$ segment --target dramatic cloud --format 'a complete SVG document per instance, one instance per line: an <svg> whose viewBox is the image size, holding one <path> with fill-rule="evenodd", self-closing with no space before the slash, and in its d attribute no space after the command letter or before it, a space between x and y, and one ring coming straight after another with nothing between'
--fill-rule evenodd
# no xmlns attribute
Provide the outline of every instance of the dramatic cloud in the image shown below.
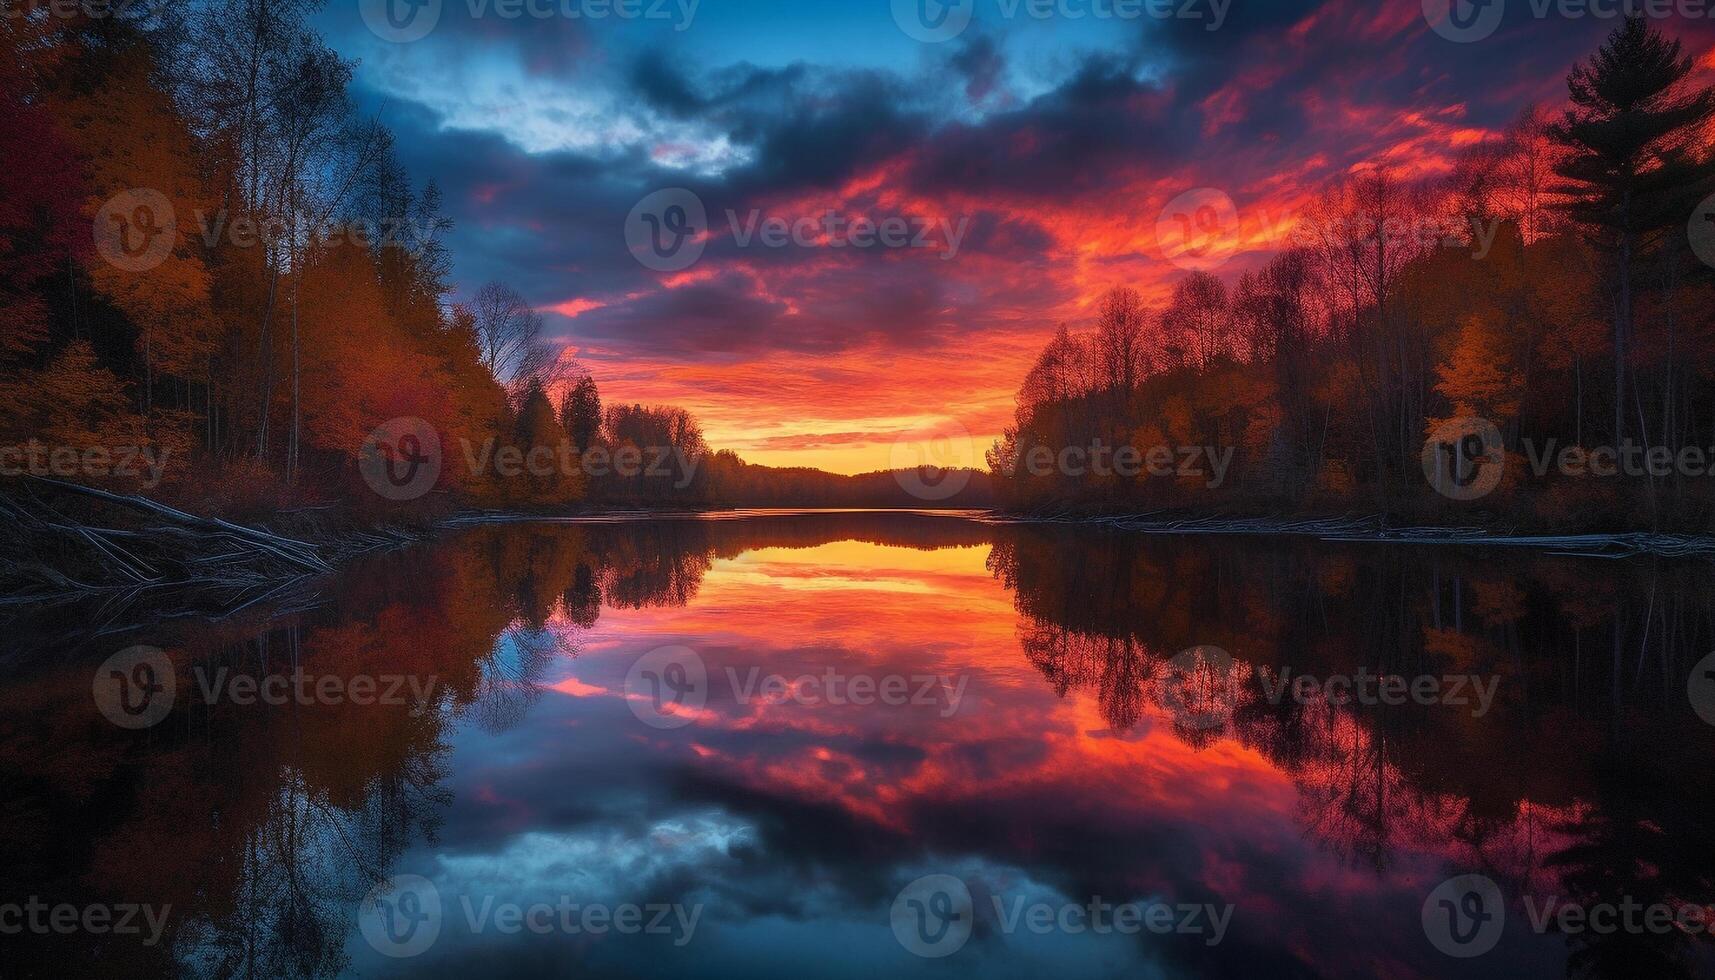
<svg viewBox="0 0 1715 980"><path fill-rule="evenodd" d="M1242 223L1227 275L1258 265L1318 186L1368 162L1426 181L1446 173L1461 149L1494 137L1528 102L1562 102L1566 69L1597 46L1613 20L1547 16L1515 4L1490 39L1458 44L1433 32L1416 4L1296 3L1201 5L1201 20L1006 19L981 2L971 27L954 42L920 45L895 26L887 3L829 3L697 7L689 22L479 18L457 2L431 36L405 45L379 41L347 10L329 11L326 28L337 47L358 58L362 98L397 131L409 166L447 192L460 290L497 278L517 286L548 318L552 334L591 366L610 401L676 402L698 413L716 444L761 462L820 465L849 472L885 467L892 438L941 416L962 422L982 448L1010 416L1012 391L1040 344L1060 322L1083 323L1103 290L1124 283L1161 298L1183 271L1166 260L1155 230L1165 204L1193 188L1213 188L1232 198ZM702 254L689 268L653 271L627 250L626 218L645 195L675 186L696 194L709 219L689 240ZM1707 22L1668 24L1707 65L1713 33ZM874 240L889 221L907 233L890 248Z"/></svg>

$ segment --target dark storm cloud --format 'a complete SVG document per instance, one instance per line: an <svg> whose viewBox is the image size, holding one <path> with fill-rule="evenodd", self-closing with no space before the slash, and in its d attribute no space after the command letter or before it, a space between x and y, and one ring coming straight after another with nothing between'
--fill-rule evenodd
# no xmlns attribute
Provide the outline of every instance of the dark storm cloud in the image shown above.
<svg viewBox="0 0 1715 980"><path fill-rule="evenodd" d="M1142 165L1172 164L1192 149L1195 127L1165 89L1133 78L1131 65L1106 57L1092 57L1064 85L1017 110L992 116L977 124L949 125L925 142L909 177L913 186L927 193L952 190L973 194L995 191L1026 198L1064 198L1094 191L1124 172Z"/></svg>
<svg viewBox="0 0 1715 980"><path fill-rule="evenodd" d="M901 80L885 73L864 71L845 75L807 91L794 91L776 107L765 106L734 119L733 136L738 142L755 147L754 162L733 174L732 184L738 192L760 194L792 191L807 187L830 188L847 178L911 148L931 129L927 114L900 108L912 102L912 94Z"/></svg>
<svg viewBox="0 0 1715 980"><path fill-rule="evenodd" d="M731 353L761 349L771 346L802 347L804 336L781 336L778 327L787 309L784 303L757 295L749 278L734 272L678 288L653 291L630 301L587 313L578 319L577 336L608 343L631 342L652 351L684 355L700 353Z"/></svg>
<svg viewBox="0 0 1715 980"><path fill-rule="evenodd" d="M664 52L648 51L638 58L632 69L630 81L636 92L648 105L670 115L681 118L690 116L710 105L708 97L696 91L692 82Z"/></svg>
<svg viewBox="0 0 1715 980"><path fill-rule="evenodd" d="M496 135L440 129L432 114L415 105L391 105L386 116L404 144L415 148L410 168L441 183L456 225L451 240L463 293L494 277L510 282L543 308L578 297L608 304L578 317L567 339L637 344L686 355L774 349L827 352L876 336L899 342L929 335L946 303L939 268L878 250L853 250L831 264L826 249L742 247L732 237L732 220L805 216L769 203L800 191L826 191L903 151L927 131L928 116L899 108L907 99L900 80L865 71L820 78L803 69L727 71L706 93L661 60L643 59L632 76L641 96L661 109L716 119L741 142L756 146L756 163L717 178L696 180L637 155L620 163L569 152L526 154ZM639 266L624 246L623 221L640 196L664 186L688 186L705 201L717 234L699 268L722 270L712 277L675 289L660 289L660 276ZM959 221L960 232L984 247L1015 247L1022 261L1045 238L1026 229L1006 229L996 215L932 216L934 221ZM789 303L753 276L729 270L728 262L790 278L803 306L788 322ZM564 330L569 324L555 317L550 329Z"/></svg>
<svg viewBox="0 0 1715 980"><path fill-rule="evenodd" d="M644 146L594 156L567 151L528 154L497 135L443 129L431 111L407 102L383 107L418 178L436 177L447 194L459 285L467 292L487 279L506 279L542 308L576 300L600 307L550 324L563 338L695 357L773 350L828 353L877 339L902 344L982 329L1010 311L1067 300L1045 257L1066 237L1056 213L1097 204L1141 182L1189 173L1244 200L1246 190L1319 159L1312 181L1422 133L1404 117L1421 109L1447 124L1499 128L1530 98L1554 97L1568 66L1593 49L1613 23L1594 19L1538 21L1516 3L1495 39L1456 45L1429 31L1419 10L1339 2L1235 3L1219 32L1198 21L1145 21L1128 51L1075 55L1062 83L1020 105L1005 101L1009 60L993 35L973 33L958 43L926 50L927 72L909 76L902 69L698 64L654 48L618 59L620 103L720 135L742 151L739 161L700 175L658 164ZM986 202L949 218L970 220L958 264L940 264L921 253L739 248L727 232L726 212L777 214L780 207L880 207L886 193L908 195L919 209L954 200ZM716 232L700 265L669 289L626 251L622 228L627 213L646 193L672 186L689 187L706 201ZM515 23L453 21L445 29L521 47L531 71L574 73L589 41L580 25L560 21L519 32ZM959 278L969 268L985 269L979 287ZM1009 274L988 275L985 260ZM886 172L878 186L860 181Z"/></svg>
<svg viewBox="0 0 1715 980"><path fill-rule="evenodd" d="M632 66L628 82L645 105L675 118L695 119L718 128L734 142L751 149L752 162L729 172L720 183L730 201L748 195L767 195L809 188L828 188L906 150L931 130L933 120L922 105L921 93L896 73L874 70L820 70L801 64L772 69L741 65L693 77L660 52L642 54Z"/></svg>
<svg viewBox="0 0 1715 980"><path fill-rule="evenodd" d="M576 322L576 336L605 344L634 343L654 353L686 356L784 350L813 354L834 352L878 338L897 345L929 340L943 324L938 312L946 305L943 280L917 262L863 262L858 268L831 263L800 253L798 261L815 267L789 273L797 283L791 300L768 295L758 276L731 270L677 288L652 291L632 299L583 314ZM789 264L793 257L770 252L769 260ZM731 268L715 262L710 268Z"/></svg>
<svg viewBox="0 0 1715 980"><path fill-rule="evenodd" d="M760 202L805 191L827 190L927 144L920 176L927 193L942 183L977 190L991 181L1040 194L1066 193L1065 176L1075 168L1090 176L1108 158L1148 149L1149 139L1113 121L1128 100L1151 91L1126 77L1124 65L1091 61L1064 86L1021 111L972 126L937 126L919 91L895 73L865 70L831 72L798 65L773 70L739 65L693 77L659 54L636 58L627 81L638 99L661 114L710 123L750 151L751 162L702 181L642 158L598 159L569 152L527 154L495 135L441 129L432 113L411 103L386 105L386 118L412 152L410 168L420 176L437 178L448 196L461 284L504 275L545 306L572 296L621 295L646 287L653 278L625 253L618 229L637 198L660 186L689 186L703 196L716 215L730 208L742 214ZM975 91L988 92L1005 63L991 40L977 38L949 53L949 67ZM769 304L713 302L696 319L707 327L724 312L767 313ZM997 157L993 149L1027 134L1042 140L1038 151ZM1000 219L974 223L978 246L1000 242ZM765 265L789 265L807 256L768 254L754 260ZM1045 239L1013 228L1014 242ZM660 306L684 313L686 301L659 302ZM1002 173L985 172L997 159L1007 163Z"/></svg>
<svg viewBox="0 0 1715 980"><path fill-rule="evenodd" d="M569 322L553 317L550 327L574 342L596 341L684 355L780 350L828 353L874 339L906 344L948 332L948 268L921 254L852 249L831 260L827 249L740 247L732 238L728 211L742 224L759 207L761 216L803 217L769 208L771 202L794 194L831 191L856 176L922 146L924 160L913 183L932 200L941 187L979 193L988 186L1050 197L1071 192L1069 173L1091 190L1105 163L1149 150L1148 138L1113 122L1113 114L1159 93L1129 79L1112 63L1090 64L1061 89L1023 109L980 125L948 127L932 137L929 113L915 109L902 81L879 72L734 69L704 89L662 60L639 60L632 77L641 98L664 111L716 120L742 144L755 147L754 163L717 178L696 180L637 156L618 164L570 152L526 154L497 135L441 130L431 114L415 106L394 107L389 116L402 144L415 147L412 170L440 181L456 224L451 240L463 293L490 279L506 279L543 308L578 297L606 304ZM716 234L702 262L719 274L675 289L661 289L659 276L639 266L625 248L621 227L639 197L664 186L688 186L705 199ZM964 251L1032 266L1053 238L1028 218L993 212L927 215L929 221L959 223ZM990 56L978 44L958 55L976 69ZM977 330L987 321L979 309L966 309L958 324ZM1026 134L1038 148L1004 155L998 147L1016 146ZM768 280L787 282L792 296L769 295ZM730 271L728 262L740 262L756 275ZM859 197L850 205L865 209L876 202ZM1020 282L1026 293L1043 284Z"/></svg>
<svg viewBox="0 0 1715 980"><path fill-rule="evenodd" d="M657 276L639 265L626 250L622 228L626 216L641 195L635 174L652 172L654 165L636 156L618 163L568 151L530 155L494 133L443 129L428 109L362 92L363 102L396 132L398 145L412 148L405 164L420 183L433 179L443 191L446 212L455 222L449 237L460 292L466 295L485 282L497 279L510 283L534 303L546 306L579 295L634 292L654 286Z"/></svg>
<svg viewBox="0 0 1715 980"><path fill-rule="evenodd" d="M1006 59L992 35L977 34L969 37L949 60L949 66L965 80L965 95L973 103L981 103L997 90L1006 67Z"/></svg>

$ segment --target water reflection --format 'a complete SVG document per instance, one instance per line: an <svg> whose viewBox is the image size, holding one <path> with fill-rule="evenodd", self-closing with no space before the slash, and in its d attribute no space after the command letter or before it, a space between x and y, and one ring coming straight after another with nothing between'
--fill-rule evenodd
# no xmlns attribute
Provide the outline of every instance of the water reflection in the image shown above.
<svg viewBox="0 0 1715 980"><path fill-rule="evenodd" d="M228 622L175 621L102 637L38 638L3 662L0 896L172 906L162 942L86 934L0 936L17 972L309 976L471 971L612 975L991 974L1192 975L1695 975L1710 971L1707 933L1533 934L1523 901L1710 903L1710 734L1685 695L1692 668L1715 644L1701 566L1361 545L1149 537L907 514L827 513L474 527L439 543L364 561L289 608L255 608ZM473 932L465 908L564 897L701 910L689 942L647 935ZM1231 904L1226 934L1035 934L1007 920L1020 903L1086 901ZM180 699L162 724L132 733L109 725L89 698L93 666L127 643L160 645L173 660ZM1493 878L1510 904L1501 945L1476 960L1450 960L1431 945L1419 920L1425 897L1443 878L1466 871ZM916 958L894 939L887 912L903 885L926 874L953 874L971 886L975 919L970 943L945 962ZM413 959L386 958L358 933L355 910L376 881L398 873L432 880L448 910L439 941ZM1283 676L1346 676L1488 678L1493 703L1330 703L1268 694ZM671 643L694 648L709 678L708 698L685 728L651 728L633 709L626 673L640 654ZM429 694L382 705L295 699L269 705L195 696L209 678L293 674L340 679L405 675ZM896 701L755 697L755 678L821 676L946 678L939 695ZM1176 654L1201 645L1232 654L1222 677L1187 680Z"/></svg>

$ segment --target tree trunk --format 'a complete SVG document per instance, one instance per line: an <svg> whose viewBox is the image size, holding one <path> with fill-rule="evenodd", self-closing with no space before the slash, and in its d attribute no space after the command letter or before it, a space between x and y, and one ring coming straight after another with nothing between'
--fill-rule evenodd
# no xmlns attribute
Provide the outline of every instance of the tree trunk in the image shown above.
<svg viewBox="0 0 1715 980"><path fill-rule="evenodd" d="M1621 237L1619 268L1619 292L1614 329L1615 402L1614 407L1614 443L1617 448L1623 443L1625 438L1626 346L1630 325L1632 302L1631 268L1633 245L1631 232L1625 231Z"/></svg>
<svg viewBox="0 0 1715 980"><path fill-rule="evenodd" d="M299 452L301 421L300 378L300 341L298 297L302 258L300 254L294 264L293 274L292 321L292 420L289 440L287 476L288 486L296 481Z"/></svg>
<svg viewBox="0 0 1715 980"><path fill-rule="evenodd" d="M258 425L257 460L266 461L269 447L269 422L272 384L271 325L276 302L279 269L271 253L265 259L270 265L270 281L268 297L260 331L259 355L262 374L260 389L260 416ZM274 251L270 245L268 252Z"/></svg>

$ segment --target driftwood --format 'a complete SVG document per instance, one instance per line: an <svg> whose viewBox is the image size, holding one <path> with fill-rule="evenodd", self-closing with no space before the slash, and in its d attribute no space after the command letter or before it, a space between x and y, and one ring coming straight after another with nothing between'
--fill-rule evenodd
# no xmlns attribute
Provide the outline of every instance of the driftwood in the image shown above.
<svg viewBox="0 0 1715 980"><path fill-rule="evenodd" d="M33 635L90 639L170 618L189 617L224 620L265 606L271 615L319 606L326 573L341 561L368 551L395 547L422 539L422 529L350 527L338 506L280 511L281 523L310 533L314 541L216 518L198 517L154 500L54 480L31 478L0 484L0 623Z"/></svg>
<svg viewBox="0 0 1715 980"><path fill-rule="evenodd" d="M0 543L0 602L16 604L138 590L210 587L238 594L279 587L283 582L332 570L321 546L215 518L198 517L152 500L54 480L34 478L0 494L0 523L6 526L5 540Z"/></svg>

